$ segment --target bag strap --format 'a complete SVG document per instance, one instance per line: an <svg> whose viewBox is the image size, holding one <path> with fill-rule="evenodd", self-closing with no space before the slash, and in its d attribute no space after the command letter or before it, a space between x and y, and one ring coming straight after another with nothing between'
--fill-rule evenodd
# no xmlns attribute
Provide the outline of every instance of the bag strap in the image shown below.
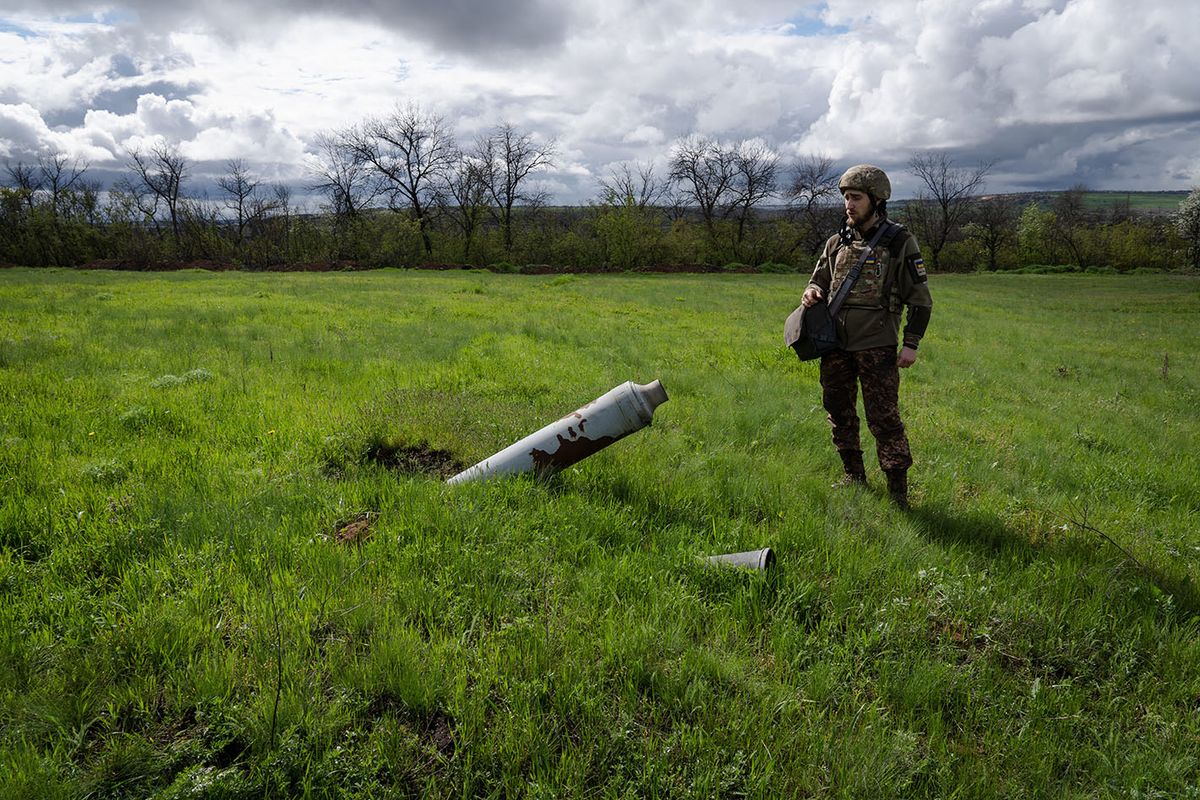
<svg viewBox="0 0 1200 800"><path fill-rule="evenodd" d="M835 317L851 291L860 274L867 259L878 244L883 240L886 232L888 242L902 226L885 219L879 226L875 234L860 255L855 265L840 285L838 290L833 299L829 304L829 312L831 317Z"/></svg>

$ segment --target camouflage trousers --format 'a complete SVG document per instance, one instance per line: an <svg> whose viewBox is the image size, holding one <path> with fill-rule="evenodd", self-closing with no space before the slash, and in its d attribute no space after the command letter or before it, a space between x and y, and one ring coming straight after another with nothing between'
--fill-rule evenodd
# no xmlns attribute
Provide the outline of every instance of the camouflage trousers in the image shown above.
<svg viewBox="0 0 1200 800"><path fill-rule="evenodd" d="M906 469L913 464L908 441L899 410L898 395L900 382L896 347L879 347L856 352L836 351L820 358L820 379L823 390L823 404L832 428L833 443L839 451L861 451L859 431L860 425L857 409L857 389L860 382L868 427L876 441L878 459L882 470Z"/></svg>

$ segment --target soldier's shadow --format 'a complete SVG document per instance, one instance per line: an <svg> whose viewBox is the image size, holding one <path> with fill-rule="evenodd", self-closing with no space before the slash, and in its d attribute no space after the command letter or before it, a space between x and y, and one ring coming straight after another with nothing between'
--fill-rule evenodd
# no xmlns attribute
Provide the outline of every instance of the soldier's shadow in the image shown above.
<svg viewBox="0 0 1200 800"><path fill-rule="evenodd" d="M1069 555L1090 562L1117 566L1137 575L1134 580L1151 584L1174 597L1177 608L1189 614L1200 614L1200 592L1185 572L1175 572L1130 561L1114 548L1084 534L1074 533L1059 542L1041 545L1032 543L1025 535L1006 526L1002 520L988 513L952 511L936 504L924 504L913 507L907 512L925 537L943 544L960 546L992 561L1002 561L1023 566L1037 559L1054 559Z"/></svg>
<svg viewBox="0 0 1200 800"><path fill-rule="evenodd" d="M907 513L926 537L944 544L956 544L985 556L1017 558L1023 561L1031 560L1037 556L1038 550L1026 537L1006 526L1002 520L993 515L982 512L969 512L953 511L935 504L913 505Z"/></svg>

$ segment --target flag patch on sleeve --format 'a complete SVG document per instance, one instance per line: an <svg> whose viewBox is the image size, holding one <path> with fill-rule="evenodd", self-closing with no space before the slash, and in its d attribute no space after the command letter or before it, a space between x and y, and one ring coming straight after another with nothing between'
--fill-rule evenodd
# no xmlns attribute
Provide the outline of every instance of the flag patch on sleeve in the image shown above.
<svg viewBox="0 0 1200 800"><path fill-rule="evenodd" d="M914 282L919 283L927 280L927 275L922 257L919 254L907 257L908 263Z"/></svg>

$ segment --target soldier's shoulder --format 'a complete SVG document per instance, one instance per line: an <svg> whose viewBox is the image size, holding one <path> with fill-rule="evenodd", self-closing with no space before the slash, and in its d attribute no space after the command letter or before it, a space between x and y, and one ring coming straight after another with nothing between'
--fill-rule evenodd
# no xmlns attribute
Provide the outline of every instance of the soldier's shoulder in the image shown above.
<svg viewBox="0 0 1200 800"><path fill-rule="evenodd" d="M913 237L913 234L902 224L892 220L888 220L895 230L890 236L891 244L902 243Z"/></svg>
<svg viewBox="0 0 1200 800"><path fill-rule="evenodd" d="M838 248L839 244L839 236L836 233L827 239L821 249L820 256L823 259L831 258Z"/></svg>
<svg viewBox="0 0 1200 800"><path fill-rule="evenodd" d="M893 236L889 244L889 250L892 256L898 257L906 253L918 250L915 236L906 228L902 225L895 223L899 229Z"/></svg>

